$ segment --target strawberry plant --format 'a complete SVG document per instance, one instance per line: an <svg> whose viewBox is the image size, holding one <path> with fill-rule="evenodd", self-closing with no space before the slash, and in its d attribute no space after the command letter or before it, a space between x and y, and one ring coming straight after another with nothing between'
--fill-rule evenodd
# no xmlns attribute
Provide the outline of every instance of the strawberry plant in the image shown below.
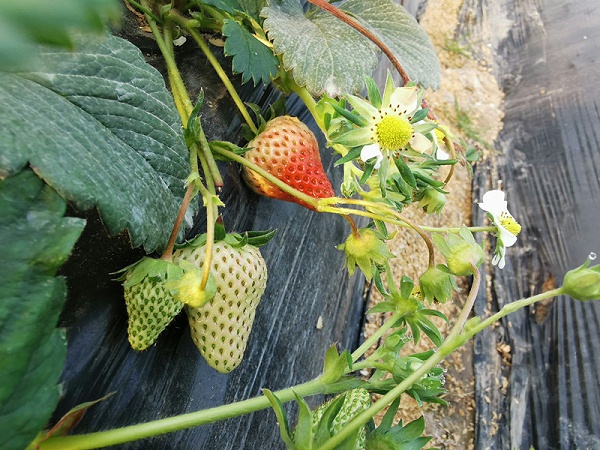
<svg viewBox="0 0 600 450"><path fill-rule="evenodd" d="M342 3L291 0L127 1L130 14L159 47L169 87L133 44L106 31L107 24L118 31L124 12L115 0L40 2L0 2L3 43L0 50L0 226L4 288L0 298L0 423L2 448L77 449L107 447L272 408L285 445L291 449L383 449L424 448L424 419L392 425L403 393L420 402L443 403L444 379L439 363L477 333L513 311L563 293L579 300L598 299L598 266L583 265L566 274L564 286L510 304L490 316L470 318L486 254L473 233L495 233L494 264L501 268L521 228L509 211L502 190L487 192L479 206L488 213L491 225L432 228L415 223L402 215L405 208L421 208L430 215L443 210L456 164L470 164L460 139L444 123L439 123L426 98L426 90L441 86L437 55L424 30L404 8L390 0L349 0ZM267 246L277 231L229 230L223 214L230 207L222 201L223 166L239 168L250 191L270 198L275 209L281 199L309 209L316 219L328 214L345 219L348 232L322 251L343 251L349 276L359 269L385 299L369 311L386 313L388 320L354 351L325 348L322 374L302 384L272 392L265 386L263 395L184 415L95 433L66 435L92 403L75 408L53 428L48 422L60 396L59 378L65 362L66 344L63 331L55 326L66 299L66 280L56 274L68 258L86 223L74 213L95 209L109 235L126 232L132 246L147 253L136 263L114 267L112 276L122 284L131 351L142 352L160 343L160 336L178 316L186 313L199 364L204 360L218 372L229 373L242 364L257 309L269 300L263 297L270 275L259 247ZM244 120L242 141L207 140L203 94L192 100L176 59L176 47L187 41L202 51ZM424 243L429 259L417 280L393 277L389 241L396 230L411 229ZM297 95L316 126L313 130L274 103L262 108L244 103L230 78L236 74L246 86L271 85L283 95ZM457 318L447 318L434 306L450 300L457 288L456 277L473 277L465 304ZM407 355L401 352L408 341L429 337L437 350ZM324 152L333 152L342 183L334 186L320 160ZM228 73L206 40L207 33L219 36L233 73ZM392 63L387 78L380 84L371 77L381 53ZM312 411L305 398L332 393L335 397ZM298 406L298 420L292 425L282 404L294 400ZM453 325L444 337L432 320L435 316ZM206 219L196 236L189 236L195 214ZM388 412L378 424L372 419L388 406ZM321 149L315 131L327 141ZM366 352L381 340L375 353Z"/></svg>

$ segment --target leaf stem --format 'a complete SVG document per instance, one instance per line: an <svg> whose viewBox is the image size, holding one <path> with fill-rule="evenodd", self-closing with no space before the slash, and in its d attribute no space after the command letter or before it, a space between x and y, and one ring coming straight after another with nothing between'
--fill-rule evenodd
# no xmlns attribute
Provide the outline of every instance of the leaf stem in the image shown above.
<svg viewBox="0 0 600 450"><path fill-rule="evenodd" d="M241 114L251 130L256 134L258 131L247 109L229 78L227 74L206 43L206 42L190 21L181 16L178 12L172 10L168 12L168 17L187 29L190 34L196 42L201 50L205 55L208 60L226 88Z"/></svg>

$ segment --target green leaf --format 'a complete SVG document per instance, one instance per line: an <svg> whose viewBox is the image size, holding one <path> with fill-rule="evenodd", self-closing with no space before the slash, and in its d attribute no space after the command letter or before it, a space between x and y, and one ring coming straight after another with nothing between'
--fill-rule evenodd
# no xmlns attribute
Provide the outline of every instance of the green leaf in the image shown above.
<svg viewBox="0 0 600 450"><path fill-rule="evenodd" d="M55 329L66 295L66 284L63 278L54 276L59 267L64 263L85 225L85 220L62 217L66 209L66 202L32 172L28 170L0 182L0 246L4 254L0 261L0 271L3 275L3 284L0 293L0 401L0 449L23 449L31 442L46 423L59 400L60 390L57 384L66 358L66 343L64 333Z"/></svg>
<svg viewBox="0 0 600 450"><path fill-rule="evenodd" d="M267 0L238 0L238 2L244 11L256 21L260 21L260 13L263 8L267 5Z"/></svg>
<svg viewBox="0 0 600 450"><path fill-rule="evenodd" d="M188 152L183 141L180 121L171 96L166 89L161 75L146 63L140 51L126 40L108 36L101 40L81 42L77 52L47 51L40 55L42 65L38 71L16 75L0 73L0 102L3 106L0 116L0 178L17 173L29 163L37 174L66 199L82 210L98 208L109 233L116 234L127 228L134 246L144 245L148 252L165 246L185 192L184 184L189 172ZM187 225L191 224L193 207L186 216Z"/></svg>
<svg viewBox="0 0 600 450"><path fill-rule="evenodd" d="M73 48L72 32L76 30L80 32L99 32L103 31L107 22L111 20L116 20L122 15L118 0L55 0L51 1L43 0L0 0L0 61L0 70L23 70L32 66L39 49L38 44L43 44Z"/></svg>
<svg viewBox="0 0 600 450"><path fill-rule="evenodd" d="M232 65L234 73L242 73L242 83L246 83L251 77L255 86L261 81L267 85L277 73L279 60L268 47L258 40L235 20L225 19L222 31L223 35L227 37L224 48L225 54L233 57Z"/></svg>
<svg viewBox="0 0 600 450"><path fill-rule="evenodd" d="M234 14L237 12L242 11L242 8L237 0L202 0L197 3L203 4L214 7L229 14Z"/></svg>
<svg viewBox="0 0 600 450"><path fill-rule="evenodd" d="M274 45L276 54L283 53L283 62L286 70L291 70L297 83L306 87L313 96L318 97L325 93L331 97L335 97L360 91L364 86L365 78L371 74L377 63L377 56L375 46L355 30L330 14L322 11L315 13L310 19L305 16L299 0L273 1L261 14L266 17L264 27Z"/></svg>
<svg viewBox="0 0 600 450"><path fill-rule="evenodd" d="M439 62L434 48L428 36L412 15L405 10L403 6L391 0L349 0L340 6L340 9L350 15L372 32L389 48L405 70L410 79L426 88L438 89L441 83Z"/></svg>

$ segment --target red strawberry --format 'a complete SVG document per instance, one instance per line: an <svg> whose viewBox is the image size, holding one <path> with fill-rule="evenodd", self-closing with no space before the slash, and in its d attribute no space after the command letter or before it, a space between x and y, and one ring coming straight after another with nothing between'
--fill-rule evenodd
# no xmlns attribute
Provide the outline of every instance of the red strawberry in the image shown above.
<svg viewBox="0 0 600 450"><path fill-rule="evenodd" d="M295 117L287 116L280 116L268 122L265 129L254 138L247 146L251 149L243 155L247 160L259 166L288 185L307 195L316 198L325 198L334 196L334 190L325 173L321 160L317 141L312 131ZM276 199L294 202L313 210L312 206L287 193L250 169L244 168L245 179L250 188L259 194Z"/></svg>

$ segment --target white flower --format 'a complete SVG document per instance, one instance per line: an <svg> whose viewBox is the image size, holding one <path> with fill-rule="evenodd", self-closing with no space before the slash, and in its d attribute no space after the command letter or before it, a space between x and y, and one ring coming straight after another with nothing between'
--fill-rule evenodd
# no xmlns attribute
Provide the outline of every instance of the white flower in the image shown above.
<svg viewBox="0 0 600 450"><path fill-rule="evenodd" d="M510 247L516 243L521 227L515 220L508 210L504 192L499 190L493 190L486 192L483 196L483 202L478 204L480 208L488 213L488 215L498 230L496 249L492 260L492 264L497 265L501 270L505 265L505 259L506 247Z"/></svg>
<svg viewBox="0 0 600 450"><path fill-rule="evenodd" d="M360 156L361 160L366 163L369 159L376 158L376 161L374 165L374 169L379 169L381 162L383 159L383 155L379 147L379 145L375 144L370 144L363 147L361 151Z"/></svg>
<svg viewBox="0 0 600 450"><path fill-rule="evenodd" d="M360 117L361 125L336 138L333 142L350 147L356 147L376 144L382 153L400 151L409 149L421 153L429 151L433 148L433 142L425 136L436 126L424 122L412 123L413 115L421 110L421 101L423 90L415 86L395 87L392 79L389 76L382 97L376 99L375 104L353 95L348 95L347 100L352 105L354 114Z"/></svg>

